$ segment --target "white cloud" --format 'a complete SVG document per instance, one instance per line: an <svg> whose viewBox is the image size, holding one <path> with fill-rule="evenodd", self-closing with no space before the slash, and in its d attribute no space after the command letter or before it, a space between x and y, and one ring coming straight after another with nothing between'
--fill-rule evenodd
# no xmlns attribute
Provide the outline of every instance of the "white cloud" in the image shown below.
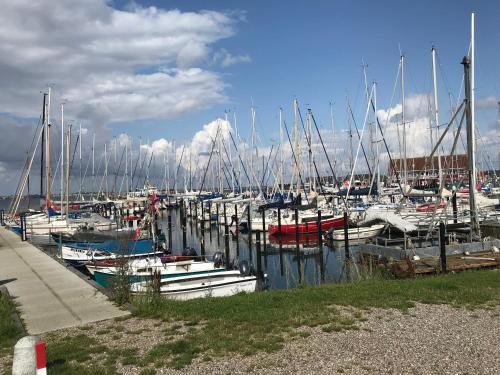
<svg viewBox="0 0 500 375"><path fill-rule="evenodd" d="M481 98L476 100L475 105L476 103L476 108L481 109L495 109L499 107L500 99L500 98L499 98L495 96L488 96L490 97Z"/></svg>
<svg viewBox="0 0 500 375"><path fill-rule="evenodd" d="M226 50L225 49L221 49L215 53L213 59L214 63L220 63L220 65L224 67L228 67L239 63L247 63L251 62L251 58L248 54L242 55L233 55Z"/></svg>
<svg viewBox="0 0 500 375"><path fill-rule="evenodd" d="M112 3L104 0L91 0L76 3L70 0L56 0L49 2L30 0L17 0L3 4L0 16L0 81L4 89L0 93L4 111L20 116L35 116L39 114L40 90L48 84L53 84L53 103L58 104L64 97L68 102L65 108L68 118L74 116L103 124L110 122L174 116L208 106L226 99L224 92L225 85L218 74L195 67L202 61L210 61L214 42L233 36L235 20L230 15L214 11L184 12L177 10L164 10L154 7L143 8L134 3L125 10L112 9ZM226 65L233 58L228 52Z"/></svg>

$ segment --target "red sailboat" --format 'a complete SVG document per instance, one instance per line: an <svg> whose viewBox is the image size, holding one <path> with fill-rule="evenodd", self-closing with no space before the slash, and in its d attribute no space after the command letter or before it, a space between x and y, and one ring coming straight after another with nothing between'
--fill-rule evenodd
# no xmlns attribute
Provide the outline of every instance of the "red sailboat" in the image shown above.
<svg viewBox="0 0 500 375"><path fill-rule="evenodd" d="M279 226L275 224L269 224L268 229L269 234L274 235L290 235L296 233L296 227L295 223L291 224L281 224L281 233ZM343 215L331 218L327 219L321 221L321 230L326 231L332 228L336 228L343 227L344 223ZM318 229L318 225L317 221L306 221L308 222L298 223L298 233L304 234L311 233L317 233Z"/></svg>

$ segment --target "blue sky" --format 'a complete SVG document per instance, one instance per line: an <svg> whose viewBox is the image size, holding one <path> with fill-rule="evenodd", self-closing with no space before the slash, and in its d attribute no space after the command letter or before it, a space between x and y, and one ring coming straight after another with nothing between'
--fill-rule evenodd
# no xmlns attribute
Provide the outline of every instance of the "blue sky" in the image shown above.
<svg viewBox="0 0 500 375"><path fill-rule="evenodd" d="M238 64L219 70L228 86L226 91L230 101L174 119L144 121L114 127L115 132L125 131L137 137L144 132L159 132L167 138L187 139L205 123L229 109L236 110L241 131L250 124L250 107L253 99L257 112L257 128L263 141L268 140L268 133L277 133L277 109L282 105L290 122L292 97L296 96L304 107L309 104L322 124L329 125L329 102L333 100L338 127L345 127L345 96L349 95L351 101L358 111L363 111L360 94L362 76L361 59L368 65L368 79L377 81L379 108L388 107L399 62L399 47L406 57L406 94L430 92L432 88L430 51L432 44L436 46L439 61L438 82L443 111L448 108L447 92L456 95L459 89L463 70L460 61L468 49L470 33L470 11L476 11L476 98L498 96L500 80L499 50L493 47L500 38L500 3L495 1L424 1L412 2L390 1L379 2L369 1L355 2L323 1L256 1L250 2L220 1L208 3L204 1L139 1L140 5L179 9L183 11L215 10L226 12L241 11L245 20L237 23L235 36L220 41L216 44L236 54L249 54L252 62ZM478 112L478 120L489 124L496 119L497 110ZM118 7L125 5L116 1Z"/></svg>
<svg viewBox="0 0 500 375"><path fill-rule="evenodd" d="M428 152L429 94L432 90L431 47L436 46L438 59L438 89L442 124L448 120L450 113L449 96L463 95L460 89L463 72L461 61L470 46L470 11L476 11L476 120L482 136L477 144L499 164L500 123L497 103L500 99L500 2L496 1L271 1L121 1L91 0L76 3L72 0L52 0L49 6L42 0L19 0L4 4L0 17L0 129L0 191L14 190L18 172L23 163L41 108L41 92L53 85L51 119L56 140L60 127L60 104L65 101L65 122L84 127L84 150L88 155L92 132L96 134L98 151L115 136L122 147L133 142L135 151L141 137L162 160L161 153L173 156L173 139L179 159L181 145L186 143L195 154L210 148L209 134L214 135L215 127L205 128L228 110L237 113L239 134L248 141L251 127L250 109L253 102L257 115L256 126L263 149L278 138L278 108L283 107L287 124L292 123L292 99L297 96L303 115L311 107L320 126L330 130L329 102L333 102L337 129L345 129L347 125L345 101L348 96L358 124L362 124L364 111L362 60L366 63L368 83L377 81L377 108L397 114L400 101L399 87L391 103L401 50L406 57L405 80L412 153L418 156ZM396 139L393 131L387 134L393 153ZM339 137L339 152L344 152L345 140Z"/></svg>

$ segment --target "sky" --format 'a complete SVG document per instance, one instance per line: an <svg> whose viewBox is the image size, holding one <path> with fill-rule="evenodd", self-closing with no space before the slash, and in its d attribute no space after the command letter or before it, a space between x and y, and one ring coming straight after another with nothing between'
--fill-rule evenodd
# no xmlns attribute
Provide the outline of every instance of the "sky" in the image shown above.
<svg viewBox="0 0 500 375"><path fill-rule="evenodd" d="M450 119L450 97L455 104L463 97L461 60L468 52L470 40L470 12L476 12L476 120L481 137L478 144L492 165L498 168L500 77L500 49L496 48L500 35L500 2L496 1L342 1L134 1L89 0L82 2L67 0L38 1L34 0L1 1L0 26L0 175L0 195L14 192L41 111L42 93L52 86L51 117L55 138L60 124L60 105L65 102L65 122L84 129L83 143L87 161L92 134L96 134L98 148L116 138L119 146L143 144L144 151L154 150L156 156L169 152L178 160L183 146L193 155L209 151L220 118L227 112L230 120L222 135L228 139L230 129L235 132L234 115L242 143L251 143L251 107L255 109L255 122L259 146L264 153L279 137L278 111L280 107L288 124L293 122L293 99L297 98L303 114L311 108L325 137L331 136L330 102L332 106L338 140L333 142L333 157L340 160L345 153L345 132L348 122L346 100L351 104L357 124L363 126L366 102L363 69L364 63L368 85L377 84L377 106L390 124L396 123L401 101L400 81L393 95L401 53L405 56L405 97L410 145L409 154L422 156L429 150L429 105L432 101L431 46L437 49L437 79L442 124ZM393 152L397 152L396 132L388 128L387 135Z"/></svg>

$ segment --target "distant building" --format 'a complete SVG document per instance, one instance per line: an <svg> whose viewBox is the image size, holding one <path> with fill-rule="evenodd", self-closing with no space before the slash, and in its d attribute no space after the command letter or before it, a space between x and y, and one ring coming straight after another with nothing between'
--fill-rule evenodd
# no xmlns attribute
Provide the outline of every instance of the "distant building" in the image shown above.
<svg viewBox="0 0 500 375"><path fill-rule="evenodd" d="M438 157L435 156L431 159L429 158L426 166L426 157L410 157L406 159L408 182L412 183L414 179L420 176L420 180L418 184L431 184L439 180ZM458 181L462 179L467 180L468 162L467 154L460 154L458 155L447 155L441 156L441 165L443 172L445 182ZM398 171L401 180L403 178L404 170L404 159L393 159L393 166L389 162L388 174L390 178L395 179L396 171Z"/></svg>

